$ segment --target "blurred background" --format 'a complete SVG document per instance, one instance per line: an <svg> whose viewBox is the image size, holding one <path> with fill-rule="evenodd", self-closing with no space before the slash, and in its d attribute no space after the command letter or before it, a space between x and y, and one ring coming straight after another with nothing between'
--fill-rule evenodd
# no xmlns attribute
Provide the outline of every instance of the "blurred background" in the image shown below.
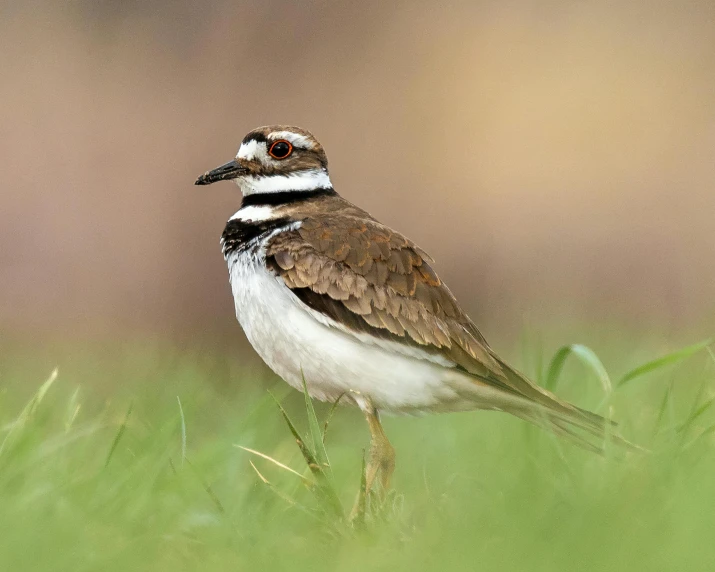
<svg viewBox="0 0 715 572"><path fill-rule="evenodd" d="M72 2L0 2L0 149L3 171L0 183L0 330L7 339L83 338L149 335L178 340L219 339L232 346L246 343L235 320L225 266L218 243L225 221L240 205L239 189L230 184L194 188L196 176L232 158L244 133L261 124L286 123L310 128L328 150L332 179L339 193L412 238L435 257L438 271L489 338L514 339L525 329L560 331L564 337L604 327L698 337L712 333L715 311L715 4L711 1L572 2L568 1L370 2L198 1L154 2L79 0Z"/></svg>

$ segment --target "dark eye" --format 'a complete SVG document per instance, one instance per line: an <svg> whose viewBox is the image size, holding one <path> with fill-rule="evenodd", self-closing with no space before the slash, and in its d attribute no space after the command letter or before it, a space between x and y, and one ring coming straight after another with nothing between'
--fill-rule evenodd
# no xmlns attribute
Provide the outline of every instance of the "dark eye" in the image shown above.
<svg viewBox="0 0 715 572"><path fill-rule="evenodd" d="M289 156L293 152L293 147L291 143L282 139L271 144L268 153L274 158L279 159L283 159Z"/></svg>

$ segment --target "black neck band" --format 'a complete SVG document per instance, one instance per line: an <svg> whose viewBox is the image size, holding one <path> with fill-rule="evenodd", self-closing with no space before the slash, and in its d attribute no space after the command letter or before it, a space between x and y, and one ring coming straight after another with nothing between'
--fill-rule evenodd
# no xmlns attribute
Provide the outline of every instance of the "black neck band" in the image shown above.
<svg viewBox="0 0 715 572"><path fill-rule="evenodd" d="M332 187L310 190L306 191L302 190L274 192L275 193L259 193L248 195L242 199L241 208L252 206L258 206L281 205L290 204L319 197L337 195L336 191Z"/></svg>

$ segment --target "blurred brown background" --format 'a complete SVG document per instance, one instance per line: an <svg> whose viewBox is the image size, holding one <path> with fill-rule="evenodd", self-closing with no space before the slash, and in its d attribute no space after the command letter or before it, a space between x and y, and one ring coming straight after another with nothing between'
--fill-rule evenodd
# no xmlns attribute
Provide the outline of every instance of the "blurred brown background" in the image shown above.
<svg viewBox="0 0 715 572"><path fill-rule="evenodd" d="M218 240L225 221L239 206L239 191L231 184L194 188L195 176L232 158L245 131L266 123L290 123L310 128L327 148L333 181L339 193L410 236L436 258L439 272L487 334L573 322L710 333L715 316L715 2L660 1L351 2L213 1L148 2L90 0L70 2L0 2L0 330L15 335L87 336L147 332L161 336L195 338L225 335L240 341Z"/></svg>

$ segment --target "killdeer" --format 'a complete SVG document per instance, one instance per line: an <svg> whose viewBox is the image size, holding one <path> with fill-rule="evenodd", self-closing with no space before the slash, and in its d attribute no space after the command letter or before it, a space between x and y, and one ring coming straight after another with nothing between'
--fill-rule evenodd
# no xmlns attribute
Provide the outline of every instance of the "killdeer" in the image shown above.
<svg viewBox="0 0 715 572"><path fill-rule="evenodd" d="M301 128L280 125L257 128L244 137L235 159L198 177L196 185L206 185L225 180L235 181L243 195L241 207L228 221L220 241L228 267L237 318L252 346L270 368L293 387L302 391L303 379L312 398L334 402L341 398L359 407L367 419L372 439L366 469L366 486L369 491L378 476L384 491L389 485L396 455L380 423L379 412L402 413L461 411L479 409L506 411L597 451L592 437L601 438L609 421L557 398L508 365L495 353L433 269L433 259L416 244L338 195L331 182L325 150L311 133Z"/></svg>

